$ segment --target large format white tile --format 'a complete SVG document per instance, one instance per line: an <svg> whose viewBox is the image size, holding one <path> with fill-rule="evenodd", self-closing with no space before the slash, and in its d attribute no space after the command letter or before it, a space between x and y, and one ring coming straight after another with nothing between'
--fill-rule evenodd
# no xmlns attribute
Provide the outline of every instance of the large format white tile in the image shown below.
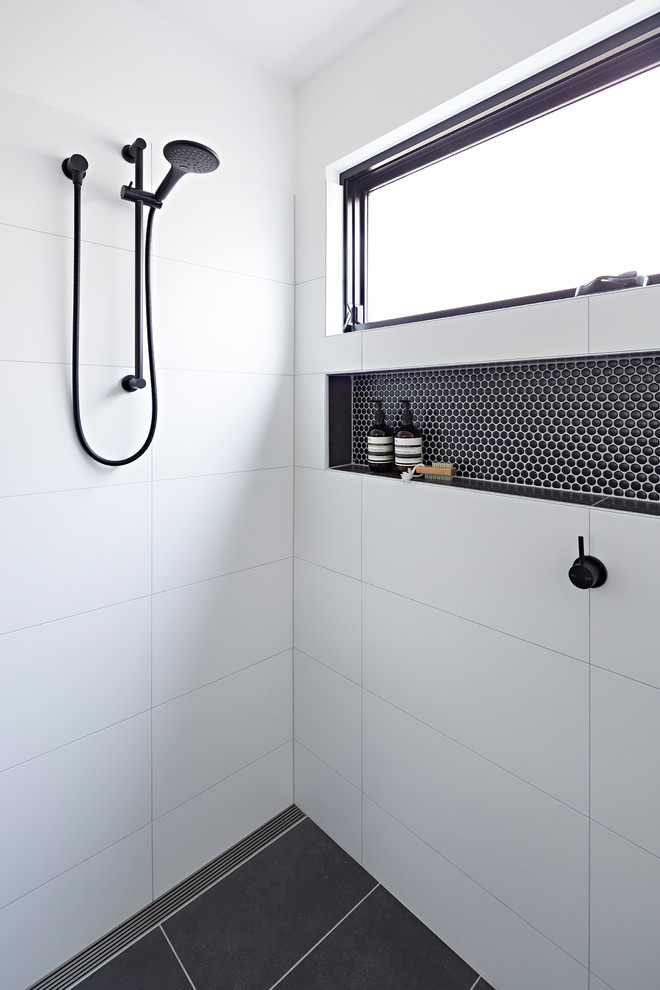
<svg viewBox="0 0 660 990"><path fill-rule="evenodd" d="M155 821L154 826L154 894L158 897L280 812L292 802L292 744L288 743Z"/></svg>
<svg viewBox="0 0 660 990"><path fill-rule="evenodd" d="M0 343L0 360L70 363L72 350L72 293L73 243L71 239L0 223L0 262L3 272L3 291L0 305L1 323L12 331L3 333ZM130 368L133 361L133 253L129 250L122 250L84 240L81 253L81 289L80 352L82 364L105 364ZM34 291L35 273L38 273L39 291Z"/></svg>
<svg viewBox="0 0 660 990"><path fill-rule="evenodd" d="M154 591L161 591L289 557L292 551L292 470L288 468L275 469L156 482L153 487L154 554L153 559Z"/></svg>
<svg viewBox="0 0 660 990"><path fill-rule="evenodd" d="M154 478L159 479L214 474L285 466L293 464L293 376L230 374L211 372L166 370L159 373L160 414L159 425L154 444Z"/></svg>
<svg viewBox="0 0 660 990"><path fill-rule="evenodd" d="M151 614L148 597L136 601L25 629L0 636L0 771L146 710L150 705L150 628Z"/></svg>
<svg viewBox="0 0 660 990"><path fill-rule="evenodd" d="M361 564L360 530L361 526L361 477L352 474L299 468L295 470L295 517L294 550L296 556L355 578L360 578Z"/></svg>
<svg viewBox="0 0 660 990"><path fill-rule="evenodd" d="M363 703L363 790L369 797L455 865L581 963L587 962L588 876L588 819L384 702L365 692Z"/></svg>
<svg viewBox="0 0 660 990"><path fill-rule="evenodd" d="M0 544L3 548L5 578L0 603L0 632L9 631L144 596L150 592L150 496L148 484L131 485L0 499Z"/></svg>
<svg viewBox="0 0 660 990"><path fill-rule="evenodd" d="M74 430L71 407L71 371L68 365L0 362L0 418L12 427L5 431L4 454L11 469L3 471L0 477L0 497L62 490L134 483L150 479L151 459L148 453L129 465L114 468L100 464L84 452ZM141 447L148 432L151 414L148 389L131 395L121 388L120 381L123 371L115 368L82 366L81 371L81 411L83 430L91 447L103 457L118 459L130 455Z"/></svg>
<svg viewBox="0 0 660 990"><path fill-rule="evenodd" d="M587 300L583 298L556 301L525 306L363 331L363 370L378 370L392 368L426 367L435 365L546 357L571 354L586 354L588 350L588 317Z"/></svg>
<svg viewBox="0 0 660 990"><path fill-rule="evenodd" d="M297 193L295 197L295 279L298 283L325 276L325 237L326 183L321 181Z"/></svg>
<svg viewBox="0 0 660 990"><path fill-rule="evenodd" d="M361 787L361 692L358 685L295 650L294 655L294 735L296 740L357 788Z"/></svg>
<svg viewBox="0 0 660 990"><path fill-rule="evenodd" d="M361 585L356 580L296 558L294 565L294 644L296 648L357 683L361 681Z"/></svg>
<svg viewBox="0 0 660 990"><path fill-rule="evenodd" d="M582 812L588 812L589 731L589 665L365 584L363 588L363 685L368 690Z"/></svg>
<svg viewBox="0 0 660 990"><path fill-rule="evenodd" d="M2 949L3 990L23 990L121 923L150 902L152 894L151 846L151 827L147 826L0 910L0 942Z"/></svg>
<svg viewBox="0 0 660 990"><path fill-rule="evenodd" d="M578 535L588 536L588 510L575 506L426 485L419 485L365 478L363 482L363 579L367 582L577 658L588 658L588 595L572 586L566 574L577 554Z"/></svg>
<svg viewBox="0 0 660 990"><path fill-rule="evenodd" d="M329 835L357 860L361 860L361 812L362 796L360 791L297 742L294 745L294 802Z"/></svg>
<svg viewBox="0 0 660 990"><path fill-rule="evenodd" d="M155 708L153 714L153 772L154 816L158 818L289 741L292 737L291 654L287 652Z"/></svg>
<svg viewBox="0 0 660 990"><path fill-rule="evenodd" d="M321 469L327 466L327 379L325 375L297 375L295 381L295 465Z"/></svg>
<svg viewBox="0 0 660 990"><path fill-rule="evenodd" d="M153 267L154 310L156 363L158 367L215 371L275 374L293 374L294 289L292 285L197 265L156 258Z"/></svg>
<svg viewBox="0 0 660 990"><path fill-rule="evenodd" d="M590 971L589 978L589 990L613 990L611 988L591 972Z"/></svg>
<svg viewBox="0 0 660 990"><path fill-rule="evenodd" d="M657 314L660 297L660 286L649 286L642 288L625 290L589 296L589 353L626 352L634 350L656 349L660 348L660 329L658 325Z"/></svg>
<svg viewBox="0 0 660 990"><path fill-rule="evenodd" d="M489 981L503 990L587 990L587 970L436 852L369 800L364 801L364 844L363 865L431 929Z"/></svg>
<svg viewBox="0 0 660 990"><path fill-rule="evenodd" d="M644 517L622 512L591 510L591 552L603 561L608 571L607 583L591 594L591 655L592 663L635 679L660 687L660 663L657 646L660 635L660 614L657 607L657 589L660 582L660 518L652 516Z"/></svg>
<svg viewBox="0 0 660 990"><path fill-rule="evenodd" d="M4 161L11 160L19 146L21 158L20 175L24 195L4 196L0 208L0 223L71 236L73 228L73 183L62 173L61 162L75 153L88 158L89 166L82 188L83 217L82 226L83 236L93 242L132 248L134 233L134 211L130 203L120 200L120 188L134 177L134 169L124 161L121 151L128 138L118 131L101 125L95 120L82 118L5 90L0 90L0 115L3 121L0 150ZM145 175L150 173L150 152L145 151Z"/></svg>
<svg viewBox="0 0 660 990"><path fill-rule="evenodd" d="M658 919L660 915L660 859L593 822L591 829L591 969L614 990L644 990L656 986L660 967L660 943L658 939Z"/></svg>
<svg viewBox="0 0 660 990"><path fill-rule="evenodd" d="M211 175L187 179L185 194L172 195L161 215L157 215L154 225L154 255L286 283L293 283L293 196L287 191L255 180L226 168L222 168Z"/></svg>
<svg viewBox="0 0 660 990"><path fill-rule="evenodd" d="M360 333L337 333L326 336L326 281L323 277L296 285L295 304L295 366L296 374L305 374L358 371L361 367L362 342Z"/></svg>
<svg viewBox="0 0 660 990"><path fill-rule="evenodd" d="M147 824L150 818L149 716L145 714L125 721L0 774L0 803L3 808L3 842L0 848L0 903L6 905Z"/></svg>
<svg viewBox="0 0 660 990"><path fill-rule="evenodd" d="M153 599L153 704L159 704L291 648L292 560L288 559L155 595Z"/></svg>
<svg viewBox="0 0 660 990"><path fill-rule="evenodd" d="M594 667L591 676L591 814L593 819L660 857L660 793L654 783L657 779L657 756L660 749L660 690Z"/></svg>

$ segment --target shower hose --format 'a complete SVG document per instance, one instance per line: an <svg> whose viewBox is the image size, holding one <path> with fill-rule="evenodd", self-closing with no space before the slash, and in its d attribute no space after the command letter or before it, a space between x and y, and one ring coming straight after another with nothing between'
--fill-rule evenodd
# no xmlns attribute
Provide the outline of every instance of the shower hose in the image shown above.
<svg viewBox="0 0 660 990"><path fill-rule="evenodd" d="M146 329L152 409L151 422L145 442L136 453L121 459L110 459L97 454L90 446L83 431L80 408L80 350L79 346L80 326L80 269L81 247L81 184L74 182L74 254L73 277L73 326L72 379L73 413L76 432L82 446L89 456L103 464L111 466L120 466L133 462L143 455L150 446L156 430L158 407L153 341L151 294L151 248L154 208L149 208L145 237L145 295Z"/></svg>

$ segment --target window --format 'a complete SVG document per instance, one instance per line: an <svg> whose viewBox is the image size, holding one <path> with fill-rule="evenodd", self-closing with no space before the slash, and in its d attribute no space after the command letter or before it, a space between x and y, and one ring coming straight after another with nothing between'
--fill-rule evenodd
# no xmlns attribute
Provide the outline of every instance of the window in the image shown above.
<svg viewBox="0 0 660 990"><path fill-rule="evenodd" d="M578 286L602 275L614 275L633 269L660 282L660 259L660 198L655 193L660 171L660 14L642 23L406 143L344 173L346 329L403 322L571 296Z"/></svg>

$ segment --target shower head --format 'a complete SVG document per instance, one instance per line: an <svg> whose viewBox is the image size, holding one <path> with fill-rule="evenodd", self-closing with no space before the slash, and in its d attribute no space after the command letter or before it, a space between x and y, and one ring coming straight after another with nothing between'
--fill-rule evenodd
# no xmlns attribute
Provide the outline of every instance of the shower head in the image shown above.
<svg viewBox="0 0 660 990"><path fill-rule="evenodd" d="M156 191L155 198L162 202L182 176L191 173L202 174L214 171L220 164L218 156L209 148L199 143L192 141L179 140L167 143L164 148L164 156L171 166L170 171L165 177Z"/></svg>

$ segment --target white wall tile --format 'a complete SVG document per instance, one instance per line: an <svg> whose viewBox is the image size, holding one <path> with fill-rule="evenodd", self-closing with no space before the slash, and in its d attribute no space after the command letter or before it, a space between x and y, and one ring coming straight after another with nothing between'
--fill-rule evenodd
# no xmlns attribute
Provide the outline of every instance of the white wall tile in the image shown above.
<svg viewBox="0 0 660 990"><path fill-rule="evenodd" d="M361 586L356 580L296 558L294 565L294 645L302 652L358 683L361 681Z"/></svg>
<svg viewBox="0 0 660 990"><path fill-rule="evenodd" d="M84 239L131 249L133 243L134 211L130 204L120 201L120 188L133 178L134 169L123 160L121 150L127 139L126 135L93 120L75 116L49 105L22 97L6 90L0 90L0 114L4 122L0 145L3 161L11 160L19 147L21 159L20 182L26 194L5 196L0 209L0 223L71 236L73 228L73 183L62 173L61 162L74 154L81 154L89 160L89 167L82 189L83 213L82 227ZM148 150L145 154L145 174L149 174L150 158Z"/></svg>
<svg viewBox="0 0 660 990"><path fill-rule="evenodd" d="M593 667L591 679L591 815L595 820L660 857L660 793L653 783L657 778L657 755L660 750L660 690Z"/></svg>
<svg viewBox="0 0 660 990"><path fill-rule="evenodd" d="M586 814L588 809L589 732L589 665L364 584L363 589L363 687L504 768Z"/></svg>
<svg viewBox="0 0 660 990"><path fill-rule="evenodd" d="M608 571L608 579L605 585L591 593L591 653L592 663L660 688L660 663L657 646L660 635L660 616L657 606L657 590L660 579L660 518L644 517L621 512L591 510L591 552L603 561Z"/></svg>
<svg viewBox="0 0 660 990"><path fill-rule="evenodd" d="M613 990L611 988L591 972L590 971L589 978L589 990Z"/></svg>
<svg viewBox="0 0 660 990"><path fill-rule="evenodd" d="M566 654L583 659L588 658L588 596L573 587L566 574L577 554L577 535L588 536L588 510L581 507L514 497L506 497L429 485L419 485L365 478L363 484L363 577L365 581Z"/></svg>
<svg viewBox="0 0 660 990"><path fill-rule="evenodd" d="M153 239L155 256L167 258L287 283L293 283L293 197L289 192L237 173L225 167L210 175L194 176L186 180L186 190L177 189L167 201L167 208L155 218Z"/></svg>
<svg viewBox="0 0 660 990"><path fill-rule="evenodd" d="M569 299L429 321L421 323L363 331L363 370L403 368L527 358L548 357L569 354L584 354L588 352L588 312L586 299Z"/></svg>
<svg viewBox="0 0 660 990"><path fill-rule="evenodd" d="M369 800L364 801L364 846L363 865L372 873L417 916L489 981L506 990L587 990L587 970L499 901Z"/></svg>
<svg viewBox="0 0 660 990"><path fill-rule="evenodd" d="M145 906L151 899L152 890L151 869L151 830L149 826L136 832L0 910L0 943L3 947L3 990L23 990Z"/></svg>
<svg viewBox="0 0 660 990"><path fill-rule="evenodd" d="M153 773L154 817L161 816L287 742L292 738L291 653L287 652L153 709Z"/></svg>
<svg viewBox="0 0 660 990"><path fill-rule="evenodd" d="M71 361L73 243L71 237L62 237L0 223L0 261L4 275L0 312L3 324L10 332L3 333L0 343L0 359L66 363ZM86 239L82 243L80 343L81 362L130 367L133 361L133 252L93 243ZM35 278L39 287L35 292Z"/></svg>
<svg viewBox="0 0 660 990"><path fill-rule="evenodd" d="M153 703L157 705L267 658L291 649L292 560L281 561L155 595L153 599Z"/></svg>
<svg viewBox="0 0 660 990"><path fill-rule="evenodd" d="M122 722L29 762L3 772L0 776L0 803L3 808L3 841L0 851L0 898L3 906L73 867L147 824L150 817L150 717L145 714Z"/></svg>
<svg viewBox="0 0 660 990"><path fill-rule="evenodd" d="M294 743L295 803L329 835L351 855L359 861L361 857L361 810L362 796L360 791L298 743Z"/></svg>
<svg viewBox="0 0 660 990"><path fill-rule="evenodd" d="M293 464L293 376L230 374L211 372L163 370L159 375L159 425L154 444L154 478L159 479L252 470Z"/></svg>
<svg viewBox="0 0 660 990"><path fill-rule="evenodd" d="M0 771L146 710L150 705L150 607L148 597L136 601L29 628L0 636Z"/></svg>
<svg viewBox="0 0 660 990"><path fill-rule="evenodd" d="M295 465L324 469L327 464L327 379L325 375L297 375L295 381Z"/></svg>
<svg viewBox="0 0 660 990"><path fill-rule="evenodd" d="M660 348L660 330L658 326L657 313L660 300L660 286L650 286L638 289L631 289L589 296L589 335L590 353L624 352L647 349L651 350Z"/></svg>
<svg viewBox="0 0 660 990"><path fill-rule="evenodd" d="M360 531L361 523L361 477L345 473L296 468L295 477L295 518L294 551L296 556L355 578L360 578L361 564Z"/></svg>
<svg viewBox="0 0 660 990"><path fill-rule="evenodd" d="M291 556L292 543L292 471L288 468L156 482L153 487L154 567L154 591L161 591Z"/></svg>
<svg viewBox="0 0 660 990"><path fill-rule="evenodd" d="M128 466L112 467L99 464L84 452L74 431L71 407L71 369L68 365L0 362L0 418L12 427L5 431L4 450L9 468L0 475L0 496L133 483L150 480L151 460L149 453ZM130 455L141 447L148 432L151 413L148 389L130 395L120 385L122 370L114 368L82 366L81 371L81 410L83 430L91 447L104 457L119 458Z"/></svg>
<svg viewBox="0 0 660 990"><path fill-rule="evenodd" d="M298 283L325 276L326 245L325 238L326 183L321 181L297 193L295 197L295 281Z"/></svg>
<svg viewBox="0 0 660 990"><path fill-rule="evenodd" d="M301 653L294 651L294 731L295 739L357 788L361 787L361 694L359 686Z"/></svg>
<svg viewBox="0 0 660 990"><path fill-rule="evenodd" d="M215 371L275 374L293 374L294 288L289 284L156 257L153 266L154 314L156 363L158 367Z"/></svg>
<svg viewBox="0 0 660 990"><path fill-rule="evenodd" d="M591 829L591 969L614 990L647 990L655 985L660 967L660 945L657 936L660 913L660 860L593 822Z"/></svg>
<svg viewBox="0 0 660 990"><path fill-rule="evenodd" d="M137 598L149 594L150 564L149 486L140 484L4 499L0 500L0 536L6 573L11 575L0 598L0 631L8 631Z"/></svg>
<svg viewBox="0 0 660 990"><path fill-rule="evenodd" d="M361 367L362 338L360 333L336 333L326 336L326 283L323 277L296 285L295 308L295 366L296 374L306 374L359 371Z"/></svg>
<svg viewBox="0 0 660 990"><path fill-rule="evenodd" d="M292 803L292 744L288 743L167 814L154 822L154 889L156 898L161 895L260 826Z"/></svg>
<svg viewBox="0 0 660 990"><path fill-rule="evenodd" d="M584 965L587 959L588 877L588 819L366 692L363 701L363 788L366 795L555 943Z"/></svg>

